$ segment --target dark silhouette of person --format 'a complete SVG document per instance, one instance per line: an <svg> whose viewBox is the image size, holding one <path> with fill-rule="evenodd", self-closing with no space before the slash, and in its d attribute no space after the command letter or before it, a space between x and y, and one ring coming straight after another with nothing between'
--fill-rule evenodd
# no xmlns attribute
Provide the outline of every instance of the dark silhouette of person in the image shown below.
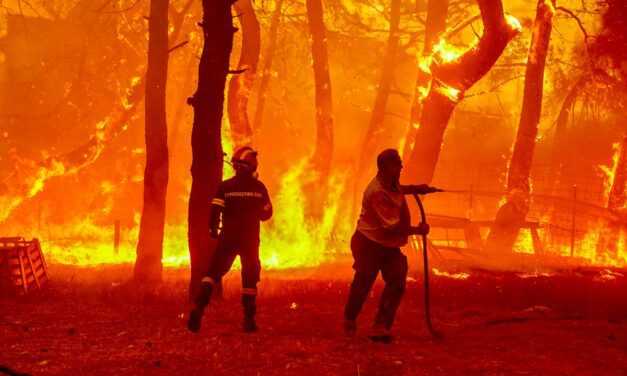
<svg viewBox="0 0 627 376"><path fill-rule="evenodd" d="M399 181L402 168L402 161L396 149L386 149L377 156L378 173L368 185L363 195L361 211L354 234L351 239L351 249L354 260L353 268L355 272L344 314L344 329L347 335L352 335L357 331L356 319L380 271L385 284L370 338L375 341L388 342L392 341L391 330L397 309L405 289L408 268L407 259L399 248L407 244L408 236L414 234L428 234L429 224L423 223L415 227L411 226L410 213L404 195L411 194L424 194L438 191L427 185L401 185Z"/></svg>
<svg viewBox="0 0 627 376"><path fill-rule="evenodd" d="M272 205L266 187L256 176L258 164L256 151L249 147L242 147L234 153L232 161L236 175L220 184L217 193L211 202L212 206L210 225L211 236L217 239L217 246L207 274L202 280L200 289L188 318L188 329L193 332L199 332L205 307L209 304L214 287L230 269L237 255L241 256L242 302L244 313L243 328L246 333L258 330L255 320L256 306L257 284L260 278L259 242L260 222L270 219L273 213Z"/></svg>

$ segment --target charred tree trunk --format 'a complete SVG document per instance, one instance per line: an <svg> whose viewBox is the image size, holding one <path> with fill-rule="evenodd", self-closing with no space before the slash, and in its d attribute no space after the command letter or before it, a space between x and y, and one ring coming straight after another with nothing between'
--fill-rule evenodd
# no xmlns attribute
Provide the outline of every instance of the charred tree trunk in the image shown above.
<svg viewBox="0 0 627 376"><path fill-rule="evenodd" d="M554 12L554 5L548 0L538 0L536 16L534 23L531 44L526 68L524 94L519 127L509 168L507 189L508 195L505 203L499 210L487 240L486 246L488 250L512 251L522 224L525 220L529 209L530 184L529 180L542 106L544 71L552 27L552 20Z"/></svg>
<svg viewBox="0 0 627 376"><path fill-rule="evenodd" d="M484 27L483 34L478 43L456 59L448 60L438 53L434 54L429 68L432 76L432 83L423 105L420 124L413 142L413 148L406 168L404 177L408 180L429 183L432 179L439 156L445 130L454 108L465 92L487 73L498 59L509 42L519 32L518 25L511 19L506 19L503 9L501 0L478 0Z"/></svg>
<svg viewBox="0 0 627 376"><path fill-rule="evenodd" d="M238 13L242 30L242 46L237 70L244 72L233 75L229 82L228 99L227 107L231 133L234 149L244 146L251 146L253 133L248 116L248 102L253 85L255 80L260 50L260 26L255 14L251 0L237 0L234 4L234 9Z"/></svg>
<svg viewBox="0 0 627 376"><path fill-rule="evenodd" d="M316 142L314 151L310 161L310 174L306 179L306 184L310 193L309 213L315 217L319 216L326 200L327 187L333 151L333 133L332 96L327 49L326 29L323 20L323 9L321 0L306 0L308 22L312 43L311 49L312 54L315 88L316 128Z"/></svg>
<svg viewBox="0 0 627 376"><path fill-rule="evenodd" d="M356 191L362 190L362 181L366 172L373 161L373 157L376 153L378 136L384 132L384 123L385 113L392 83L393 83L399 43L399 36L400 10L401 4L400 0L392 0L390 10L390 18L388 39L375 100L371 115L370 121L364 137L364 141L360 152L360 156L356 179ZM358 203L357 194L354 201Z"/></svg>
<svg viewBox="0 0 627 376"><path fill-rule="evenodd" d="M146 161L144 176L144 193L142 214L140 224L137 248L137 257L134 270L135 280L141 282L152 282L161 280L166 198L169 168L168 163L167 129L166 118L166 92L168 61L168 0L150 0L148 61L146 79L145 124Z"/></svg>
<svg viewBox="0 0 627 376"><path fill-rule="evenodd" d="M431 76L428 70L428 62L433 53L433 47L437 39L446 30L446 20L448 13L449 0L429 0L427 14L425 30L425 39L423 51L418 66L418 71L410 114L410 122L406 134L403 149L402 159L407 164L413 148L417 131L419 127L424 101L427 97L431 80Z"/></svg>
<svg viewBox="0 0 627 376"><path fill-rule="evenodd" d="M271 75L271 70L277 43L278 31L283 0L277 0L271 21L268 39L268 45L265 51L264 57L264 61L261 75L253 124L254 128L254 133L258 131L262 125L266 99L267 99L267 91Z"/></svg>
<svg viewBox="0 0 627 376"><path fill-rule="evenodd" d="M208 264L210 238L209 234L210 200L215 193L222 176L223 159L221 139L221 127L226 79L229 69L229 60L232 48L234 30L231 13L232 0L202 0L203 19L200 25L203 29L204 43L199 66L198 86L194 95L187 102L194 107L194 115L192 133L192 164L191 168L192 184L189 202L188 219L188 241L190 253L191 269L190 293L193 297Z"/></svg>

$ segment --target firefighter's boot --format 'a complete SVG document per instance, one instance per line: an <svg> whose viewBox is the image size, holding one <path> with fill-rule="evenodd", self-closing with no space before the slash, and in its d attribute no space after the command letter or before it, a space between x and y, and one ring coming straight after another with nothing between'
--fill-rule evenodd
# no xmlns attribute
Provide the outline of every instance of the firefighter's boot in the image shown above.
<svg viewBox="0 0 627 376"><path fill-rule="evenodd" d="M343 329L344 327L344 331L345 335L351 337L355 335L357 331L357 325L355 320L351 320L345 319Z"/></svg>
<svg viewBox="0 0 627 376"><path fill-rule="evenodd" d="M205 308L209 304L213 288L213 283L210 281L203 280L192 309L189 314L187 326L190 331L194 333L199 332Z"/></svg>
<svg viewBox="0 0 627 376"><path fill-rule="evenodd" d="M369 337L372 341L386 344L390 344L393 340L393 336L392 336L390 328L386 327L383 323L375 323L372 328L371 333Z"/></svg>
<svg viewBox="0 0 627 376"><path fill-rule="evenodd" d="M244 332L248 333L257 331L257 326L255 321L256 307L256 296L251 294L242 294L242 302L244 313L243 328Z"/></svg>

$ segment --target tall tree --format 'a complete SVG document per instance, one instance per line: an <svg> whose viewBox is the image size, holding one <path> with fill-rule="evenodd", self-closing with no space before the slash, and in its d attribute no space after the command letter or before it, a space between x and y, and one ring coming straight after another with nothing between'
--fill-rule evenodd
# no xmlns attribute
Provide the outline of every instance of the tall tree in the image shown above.
<svg viewBox="0 0 627 376"><path fill-rule="evenodd" d="M148 282L161 280L164 229L165 219L165 205L169 172L168 157L166 113L166 91L168 64L168 0L150 0L148 61L146 77L145 126L146 162L144 177L144 189L143 208L141 217L137 247L137 257L134 270L134 276L137 281Z"/></svg>
<svg viewBox="0 0 627 376"><path fill-rule="evenodd" d="M507 190L508 194L506 200L497 213L495 221L487 240L486 247L491 250L511 251L514 245L522 224L525 220L529 209L530 184L529 179L542 107L544 73L552 26L552 21L555 11L554 0L538 0L535 20L533 26L532 38L527 60L523 101L518 131L509 167Z"/></svg>
<svg viewBox="0 0 627 376"><path fill-rule="evenodd" d="M518 22L512 17L505 17L501 0L477 0L479 6L484 27L483 33L478 43L458 57L450 58L443 47L433 54L429 68L432 79L428 95L424 100L420 123L413 142L413 148L406 167L404 177L409 180L427 183L432 180L441 149L444 133L453 110L466 91L484 76L492 67L512 38L518 34L519 30ZM413 140L405 140L411 144Z"/></svg>
<svg viewBox="0 0 627 376"><path fill-rule="evenodd" d="M333 130L332 97L327 47L326 28L323 21L323 9L321 0L306 0L307 15L312 44L311 46L315 86L316 130L316 142L314 151L310 161L311 167L310 171L309 184L313 189L308 189L315 195L312 200L313 205L309 205L314 216L320 214L316 208L322 208L322 204L326 199L327 186L333 151Z"/></svg>
<svg viewBox="0 0 627 376"><path fill-rule="evenodd" d="M357 174L357 191L361 190L362 181L368 166L372 165L372 158L373 152L377 147L378 135L384 132L384 118L391 87L393 82L398 52L400 32L399 31L401 0L391 0L390 13L389 31L386 50L381 69L378 87L368 127L365 134L361 150Z"/></svg>
<svg viewBox="0 0 627 376"><path fill-rule="evenodd" d="M265 51L259 87L253 124L255 133L261 127L263 120L263 116L267 94L267 89L270 81L272 65L276 48L282 5L284 0L277 0L275 4L275 8L272 15L268 36L268 44Z"/></svg>
<svg viewBox="0 0 627 376"><path fill-rule="evenodd" d="M428 5L425 29L425 40L422 55L420 58L410 114L410 122L406 133L403 151L403 160L407 163L411 154L416 133L419 127L423 104L428 93L431 80L428 63L433 53L433 48L438 38L446 30L446 20L448 12L449 0L429 0Z"/></svg>
<svg viewBox="0 0 627 376"><path fill-rule="evenodd" d="M253 131L248 116L248 102L256 76L258 62L260 51L260 27L251 0L237 0L234 4L234 10L238 13L240 22L242 29L242 44L239 63L237 69L242 73L233 75L229 82L228 99L227 107L231 133L234 147L249 146L252 144Z"/></svg>
<svg viewBox="0 0 627 376"><path fill-rule="evenodd" d="M204 43L199 65L198 85L195 94L187 100L193 106L194 112L192 131L192 164L191 168L192 184L189 201L188 220L188 242L190 254L191 266L190 295L194 296L206 268L210 244L209 228L210 202L222 177L223 157L221 138L221 128L226 80L229 69L229 61L232 48L234 30L231 13L232 0L202 0L203 19L200 24L203 31Z"/></svg>

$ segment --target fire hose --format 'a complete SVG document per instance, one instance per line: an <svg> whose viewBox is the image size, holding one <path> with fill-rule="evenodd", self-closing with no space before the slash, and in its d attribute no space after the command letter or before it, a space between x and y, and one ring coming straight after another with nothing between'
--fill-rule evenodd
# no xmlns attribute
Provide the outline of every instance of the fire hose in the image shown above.
<svg viewBox="0 0 627 376"><path fill-rule="evenodd" d="M442 334L434 329L431 319L430 304L430 296L429 275L430 271L427 248L428 244L427 233L421 234L422 240L423 259L424 275L423 279L424 285L424 306L425 320L428 331L434 339L439 339L444 338ZM427 220L425 210L422 202L418 194L414 193L413 196L417 203L420 210L421 218L422 223L427 224ZM437 190L437 192L445 192L442 190Z"/></svg>

